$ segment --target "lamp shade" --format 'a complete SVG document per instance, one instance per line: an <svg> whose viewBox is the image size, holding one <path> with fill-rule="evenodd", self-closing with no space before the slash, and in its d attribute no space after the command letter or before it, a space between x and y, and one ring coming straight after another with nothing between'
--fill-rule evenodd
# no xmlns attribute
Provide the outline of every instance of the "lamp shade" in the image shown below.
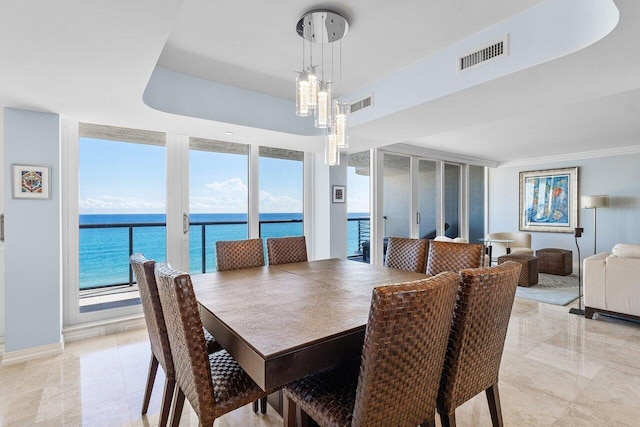
<svg viewBox="0 0 640 427"><path fill-rule="evenodd" d="M609 207L610 203L609 196L607 195L593 195L589 196L581 196L581 203L582 207L587 209L598 208L604 208Z"/></svg>

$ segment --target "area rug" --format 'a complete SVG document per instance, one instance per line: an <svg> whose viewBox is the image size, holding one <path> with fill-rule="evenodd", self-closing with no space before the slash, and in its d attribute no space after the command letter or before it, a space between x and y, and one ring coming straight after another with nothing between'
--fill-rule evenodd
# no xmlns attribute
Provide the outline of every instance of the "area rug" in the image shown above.
<svg viewBox="0 0 640 427"><path fill-rule="evenodd" d="M516 293L516 297L538 301L555 305L565 305L578 298L578 279L577 274L565 276L560 276L540 273L538 284L528 287L524 287L518 286Z"/></svg>

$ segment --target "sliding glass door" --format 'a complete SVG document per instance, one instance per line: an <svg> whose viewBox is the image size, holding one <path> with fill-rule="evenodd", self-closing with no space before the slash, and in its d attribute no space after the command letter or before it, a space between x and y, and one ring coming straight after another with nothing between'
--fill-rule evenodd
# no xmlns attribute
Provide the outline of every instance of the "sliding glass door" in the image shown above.
<svg viewBox="0 0 640 427"><path fill-rule="evenodd" d="M460 218L460 211L461 207L460 203L461 191L461 166L447 163L444 166L444 183L443 187L444 199L444 229L445 227L444 235L451 238L461 237Z"/></svg>
<svg viewBox="0 0 640 427"><path fill-rule="evenodd" d="M190 138L189 145L189 268L192 275L216 270L215 242L221 240L239 240L248 238L248 164L249 146L245 144Z"/></svg>
<svg viewBox="0 0 640 427"><path fill-rule="evenodd" d="M384 153L383 182L383 203L384 237L411 237L411 226L410 222L411 214L411 188L410 157L402 155L388 153Z"/></svg>
<svg viewBox="0 0 640 427"><path fill-rule="evenodd" d="M419 201L418 218L418 237L423 238L432 239L436 237L437 233L438 182L437 169L437 162L430 160L418 159L418 197Z"/></svg>
<svg viewBox="0 0 640 427"><path fill-rule="evenodd" d="M166 169L166 152L164 134L160 133L84 124L80 126L77 152L78 188L78 215L71 219L77 230L77 271L69 281L75 283L73 291L68 293L68 301L72 301L73 316L105 311L139 305L139 295L135 278L129 266L130 253L143 253L147 258L162 261L166 260Z"/></svg>

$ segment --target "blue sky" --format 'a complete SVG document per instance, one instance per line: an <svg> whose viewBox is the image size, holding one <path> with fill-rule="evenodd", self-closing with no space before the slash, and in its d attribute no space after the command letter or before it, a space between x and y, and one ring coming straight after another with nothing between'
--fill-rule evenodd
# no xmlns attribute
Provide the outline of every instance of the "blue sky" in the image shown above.
<svg viewBox="0 0 640 427"><path fill-rule="evenodd" d="M80 138L80 214L164 213L166 209L166 148L158 146ZM238 213L247 211L247 157L242 155L217 153L191 150L190 155L190 212L195 213ZM261 157L259 165L260 199L260 212L302 212L303 189L302 184L302 162ZM356 176L353 168L348 168L347 196L348 210L352 212L368 212L368 177Z"/></svg>

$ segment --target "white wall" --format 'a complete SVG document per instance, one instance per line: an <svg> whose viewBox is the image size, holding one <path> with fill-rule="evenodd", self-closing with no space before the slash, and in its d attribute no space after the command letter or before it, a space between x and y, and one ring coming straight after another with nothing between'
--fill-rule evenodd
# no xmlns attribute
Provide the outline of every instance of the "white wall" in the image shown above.
<svg viewBox="0 0 640 427"><path fill-rule="evenodd" d="M61 342L61 247L60 138L59 115L12 109L4 109L4 161L5 239L5 319L6 335L5 350L9 352ZM11 163L51 166L52 196L50 200L11 199Z"/></svg>
<svg viewBox="0 0 640 427"><path fill-rule="evenodd" d="M0 242L0 353L3 353L5 330L5 288L4 283L5 281L3 272L5 271L4 252L4 242ZM4 214L4 181L5 169L6 167L4 163L4 114L0 114L0 214Z"/></svg>
<svg viewBox="0 0 640 427"><path fill-rule="evenodd" d="M606 194L610 195L611 205L609 209L599 209L597 217L597 252L610 251L615 243L640 243L640 154L635 153L627 155L540 164L490 169L489 174L489 232L510 231L518 231L519 187L519 171L526 171L579 166L578 177L579 196L583 195ZM578 260L573 234L532 232L532 246L533 250L550 247L573 250L574 262ZM593 210L579 208L578 214L579 227L584 227L584 234L578 241L583 259L593 254Z"/></svg>
<svg viewBox="0 0 640 427"><path fill-rule="evenodd" d="M330 258L347 258L347 204L345 199L345 203L336 203L330 202L330 215L331 219L330 224ZM332 196L332 189L334 185L347 186L347 168L348 160L346 154L341 154L340 165L331 167L329 173L330 180L331 198Z"/></svg>

